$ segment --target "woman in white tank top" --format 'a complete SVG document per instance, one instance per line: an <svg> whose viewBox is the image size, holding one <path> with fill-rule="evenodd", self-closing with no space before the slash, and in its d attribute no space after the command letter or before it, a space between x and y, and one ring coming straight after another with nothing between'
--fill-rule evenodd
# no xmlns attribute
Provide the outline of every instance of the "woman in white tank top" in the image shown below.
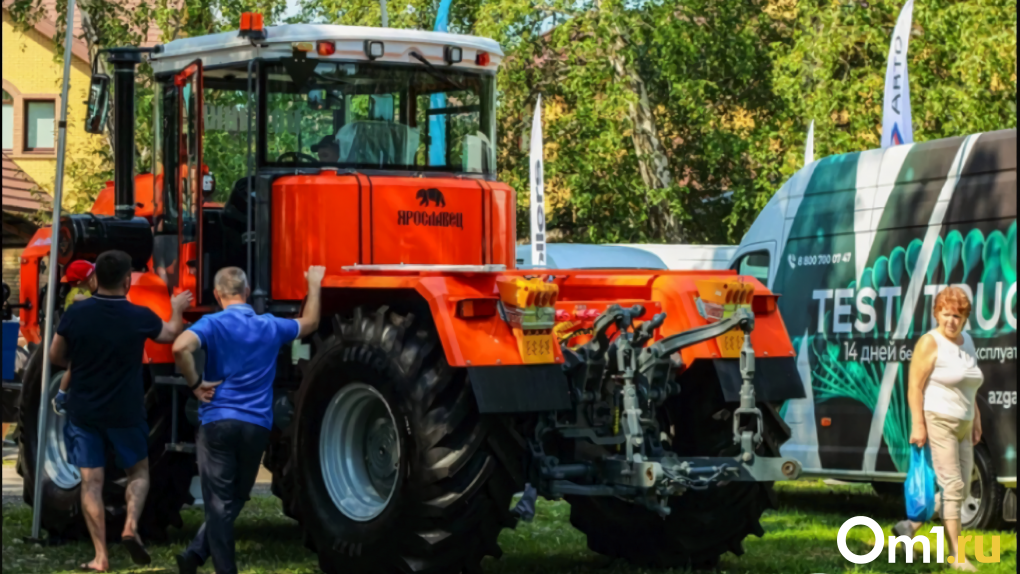
<svg viewBox="0 0 1020 574"><path fill-rule="evenodd" d="M972 572L976 570L959 551L958 542L962 527L961 512L963 503L970 488L974 462L974 448L982 439L982 425L976 401L978 391L985 381L978 365L974 341L964 330L972 310L969 298L962 289L951 287L936 297L935 310L938 328L922 338L914 352L910 374L909 400L913 422L910 444L922 447L930 443L933 462L941 491L940 510L950 548L950 562L953 569ZM905 520L895 527L895 533L912 537L922 525Z"/></svg>

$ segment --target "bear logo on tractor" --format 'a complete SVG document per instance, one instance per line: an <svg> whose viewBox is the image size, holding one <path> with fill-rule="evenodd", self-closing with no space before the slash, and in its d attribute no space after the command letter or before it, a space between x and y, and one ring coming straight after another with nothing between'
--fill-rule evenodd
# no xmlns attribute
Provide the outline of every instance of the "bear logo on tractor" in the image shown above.
<svg viewBox="0 0 1020 574"><path fill-rule="evenodd" d="M434 189L423 189L418 191L417 198L420 202L420 206L427 207L434 203L436 207L446 207L445 197L441 191L433 188Z"/></svg>

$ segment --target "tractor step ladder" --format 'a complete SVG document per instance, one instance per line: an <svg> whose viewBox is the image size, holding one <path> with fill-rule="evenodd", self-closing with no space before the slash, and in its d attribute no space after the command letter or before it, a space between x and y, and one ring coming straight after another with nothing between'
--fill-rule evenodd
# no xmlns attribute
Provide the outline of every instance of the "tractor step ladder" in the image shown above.
<svg viewBox="0 0 1020 574"><path fill-rule="evenodd" d="M178 432L179 418L180 387L187 389L188 385L184 378L179 376L174 376L170 377L155 377L155 385L172 387L172 411L171 442L166 445L166 451L171 452L190 454L196 454L196 445L193 443L185 443L179 442L179 430Z"/></svg>

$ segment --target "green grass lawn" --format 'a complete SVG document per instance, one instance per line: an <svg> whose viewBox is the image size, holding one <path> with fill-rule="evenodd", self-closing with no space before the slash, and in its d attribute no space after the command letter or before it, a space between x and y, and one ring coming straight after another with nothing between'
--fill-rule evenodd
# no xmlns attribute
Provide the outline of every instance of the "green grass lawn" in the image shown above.
<svg viewBox="0 0 1020 574"><path fill-rule="evenodd" d="M862 514L873 518L888 529L900 518L901 509L898 503L877 498L867 486L830 488L818 482L804 482L779 486L781 509L765 516L766 538L748 540L744 557L726 556L719 571L731 574L803 574L849 572L861 574L937 573L945 568L936 564L889 565L885 554L874 565L857 568L843 559L836 548L836 536L845 519ZM485 564L486 574L651 574L647 571L589 553L584 538L569 526L569 505L548 503L541 505L535 522L504 534L501 542L506 556L500 561L490 560ZM303 548L297 526L282 515L277 500L261 497L248 506L237 527L240 564L243 574L310 574L318 572L315 556ZM75 572L77 565L91 558L91 547L82 543L55 548L39 548L20 542L30 530L31 512L23 507L5 507L3 512L2 567L3 574L41 573L56 574ZM171 534L176 538L172 545L151 547L156 565L142 569L131 567L124 550L112 548L113 568L121 572L173 573L173 554L181 549L200 523L200 511L185 511L186 529ZM984 534L1001 536L1001 564L981 566L981 572L1003 574L1017 572L1015 531ZM861 555L874 546L873 534L862 528L852 531L850 547ZM677 571L666 571L662 574L681 574Z"/></svg>

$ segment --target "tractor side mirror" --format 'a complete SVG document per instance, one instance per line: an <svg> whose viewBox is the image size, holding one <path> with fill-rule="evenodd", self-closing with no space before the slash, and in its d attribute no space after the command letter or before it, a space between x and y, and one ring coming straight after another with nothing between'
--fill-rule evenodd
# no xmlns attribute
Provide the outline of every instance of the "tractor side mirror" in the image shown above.
<svg viewBox="0 0 1020 574"><path fill-rule="evenodd" d="M202 189L203 201L211 201L215 195L216 191L216 180L214 175L207 169L206 169L202 179Z"/></svg>
<svg viewBox="0 0 1020 574"><path fill-rule="evenodd" d="M108 119L110 103L110 77L103 74L92 75L89 97L87 104L87 114L85 126L86 132L92 134L104 134Z"/></svg>

